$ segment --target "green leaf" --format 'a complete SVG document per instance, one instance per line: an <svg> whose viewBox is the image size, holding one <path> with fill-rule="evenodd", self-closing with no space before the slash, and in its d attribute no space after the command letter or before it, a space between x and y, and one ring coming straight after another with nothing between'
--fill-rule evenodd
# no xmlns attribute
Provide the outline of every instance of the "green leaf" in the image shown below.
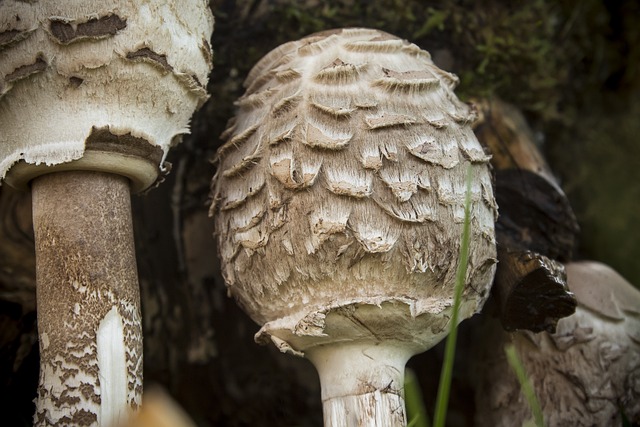
<svg viewBox="0 0 640 427"><path fill-rule="evenodd" d="M446 418L452 375L455 353L455 349L457 334L458 317L461 297L464 287L468 263L470 236L470 212L472 173L472 167L470 163L467 169L464 222L460 248L459 262L456 274L456 278L452 316L450 323L450 332L446 342L445 355L440 378L434 421L434 427L444 427Z"/></svg>
<svg viewBox="0 0 640 427"><path fill-rule="evenodd" d="M407 413L407 418L409 421L407 427L430 427L429 419L424 405L424 401L420 387L414 372L410 369L405 369L405 398Z"/></svg>
<svg viewBox="0 0 640 427"><path fill-rule="evenodd" d="M505 347L505 351L507 358L509 364L515 373L521 386L521 389L531 409L535 424L536 427L544 427L544 420L541 408L537 399L535 392L523 365L519 357L513 344L510 344ZM528 426L531 424L524 423Z"/></svg>
<svg viewBox="0 0 640 427"><path fill-rule="evenodd" d="M413 35L415 39L418 39L428 35L434 29L438 29L439 31L443 31L445 27L445 23L450 14L449 11L443 10L437 10L431 7L427 9L429 16L420 28Z"/></svg>

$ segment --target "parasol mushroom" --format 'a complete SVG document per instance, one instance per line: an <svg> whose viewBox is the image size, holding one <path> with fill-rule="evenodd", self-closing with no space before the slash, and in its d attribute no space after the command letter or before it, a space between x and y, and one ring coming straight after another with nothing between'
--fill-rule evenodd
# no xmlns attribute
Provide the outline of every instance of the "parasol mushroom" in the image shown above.
<svg viewBox="0 0 640 427"><path fill-rule="evenodd" d="M223 273L229 292L261 328L255 339L261 343L272 341L281 351L308 357L318 370L321 382L325 426L398 426L406 424L403 394L404 366L408 358L437 344L448 332L463 223L467 169L472 174L471 207L471 251L459 319L470 317L486 300L495 269L494 225L496 210L486 155L469 127L475 114L452 93L458 78L435 67L427 52L390 34L368 29L345 29L320 33L276 48L255 65L245 82L246 92L237 102L238 112L221 138L227 141L217 152L217 172L212 183L212 206Z"/></svg>
<svg viewBox="0 0 640 427"><path fill-rule="evenodd" d="M596 262L573 262L566 265L568 286L575 295L578 303L575 314L559 320L555 333L545 332L534 334L529 331L506 333L494 321L485 324L485 339L476 340L483 345L477 349L476 384L476 421L478 426L519 426L531 418L531 413L522 395L515 375L511 374L502 350L506 343L513 343L536 393L543 413L545 426L622 426L623 415L634 424L640 422L640 292L610 267Z"/></svg>
<svg viewBox="0 0 640 427"><path fill-rule="evenodd" d="M130 192L138 193L154 186L169 169L164 160L170 146L179 142L194 110L206 100L206 85L211 65L209 38L214 24L206 1L195 0L185 2L145 1L102 1L28 2L8 0L0 3L0 180L14 187L33 190L33 221L36 244L37 305L41 366L34 424L39 425L116 425L140 404L142 387L142 339L139 296L130 207Z"/></svg>

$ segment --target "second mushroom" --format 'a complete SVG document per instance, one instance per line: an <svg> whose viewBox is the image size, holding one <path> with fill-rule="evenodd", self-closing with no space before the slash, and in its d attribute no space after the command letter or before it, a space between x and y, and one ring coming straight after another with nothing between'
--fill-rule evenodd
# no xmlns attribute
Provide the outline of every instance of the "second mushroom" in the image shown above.
<svg viewBox="0 0 640 427"><path fill-rule="evenodd" d="M212 208L225 280L230 294L261 327L255 340L274 343L280 350L309 358L320 373L325 426L398 426L406 424L403 394L404 367L408 358L437 344L448 332L464 217L466 171L471 171L471 243L465 288L460 309L460 320L479 310L488 295L496 263L494 225L496 210L487 157L470 128L474 112L453 95L458 78L437 68L426 51L384 32L366 29L346 29L321 33L283 45L268 54L253 68L246 81L246 94L237 101L238 113L223 136L226 142L217 153L217 173L212 184Z"/></svg>

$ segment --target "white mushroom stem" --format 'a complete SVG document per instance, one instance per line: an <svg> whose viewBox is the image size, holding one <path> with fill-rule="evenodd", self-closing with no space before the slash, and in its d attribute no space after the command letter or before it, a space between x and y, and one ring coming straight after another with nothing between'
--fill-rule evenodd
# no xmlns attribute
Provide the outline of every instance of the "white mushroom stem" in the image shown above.
<svg viewBox="0 0 640 427"><path fill-rule="evenodd" d="M141 402L142 384L142 339L139 292L134 246L130 201L129 181L121 176L97 172L75 171L51 173L37 178L33 183L33 220L36 247L38 324L41 365L34 426L60 425L71 426L119 426Z"/></svg>
<svg viewBox="0 0 640 427"><path fill-rule="evenodd" d="M341 343L317 346L307 350L306 355L313 363L318 371L322 387L323 414L325 426L343 427L363 425L381 427L394 427L407 425L404 397L404 376L405 364L415 352L407 342L396 342L392 341L376 342L367 341L347 344Z"/></svg>
<svg viewBox="0 0 640 427"><path fill-rule="evenodd" d="M377 304L359 304L339 307L326 313L318 313L303 319L292 329L287 328L288 319L265 324L255 337L263 343L268 337L281 351L305 356L313 363L320 376L325 426L403 427L407 425L404 397L404 377L405 365L409 358L432 347L448 334L452 311L449 307L438 314L420 313L407 301L388 301ZM460 306L460 318L470 317L476 305L470 300Z"/></svg>

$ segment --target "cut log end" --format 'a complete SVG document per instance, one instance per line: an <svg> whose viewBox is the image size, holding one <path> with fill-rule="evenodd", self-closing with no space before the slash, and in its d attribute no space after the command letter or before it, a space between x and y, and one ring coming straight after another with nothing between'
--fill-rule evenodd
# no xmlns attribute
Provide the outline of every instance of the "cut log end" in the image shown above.
<svg viewBox="0 0 640 427"><path fill-rule="evenodd" d="M495 289L501 310L500 317L503 327L509 331L524 329L535 332L546 331L551 333L555 332L558 320L574 313L577 303L574 295L568 289L564 266L560 263L535 252L524 250L507 250L501 249L498 253L500 261L496 272Z"/></svg>

